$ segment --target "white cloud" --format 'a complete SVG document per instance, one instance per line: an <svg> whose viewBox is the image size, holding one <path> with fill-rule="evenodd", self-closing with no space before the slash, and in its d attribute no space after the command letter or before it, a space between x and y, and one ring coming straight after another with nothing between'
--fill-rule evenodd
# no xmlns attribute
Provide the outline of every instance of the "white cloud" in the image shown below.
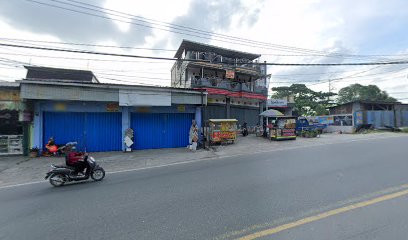
<svg viewBox="0 0 408 240"><path fill-rule="evenodd" d="M381 0L366 1L344 0L346 1L322 0L307 1L303 0L284 1L262 0L258 1L248 0L238 0L223 2L212 0L205 1L195 0L162 1L156 0L145 1L107 0L103 7L139 16L201 29L257 41L325 51L352 54L396 54L407 53L404 43L408 38L405 29L408 19L404 0L381 1ZM94 28L80 28L84 33L91 33L78 39L76 28L69 22L64 22L64 26L72 28L60 33L51 21L36 21L31 23L0 11L0 27L4 37L56 41L73 41L115 45L130 45L139 47L176 48L181 38L192 38L155 29L136 28L131 31L131 24L85 17L86 21L95 21ZM105 71L124 72L130 75L168 79L172 63L142 63L148 60L123 63L79 60L70 60L3 55L1 53L20 52L27 54L63 56L89 58L94 57L71 54L49 53L19 49L5 50L0 47L0 57L7 57L17 60L47 65L58 65L86 69L105 69ZM270 67L269 71L275 75L293 75L285 77L296 81L307 81L343 77L368 70L370 66L361 67ZM387 73L391 68L381 68L361 74L363 75L376 74L380 75L348 79L333 83L337 90L344 86L358 81L364 84L374 83L391 92L401 88L408 91L405 71ZM314 62L319 63L334 62L376 61L376 58L350 58L346 59L338 58L264 55L261 60L285 62ZM292 54L297 55L302 54L281 49L239 45L216 41L212 39L209 43L221 46L255 53ZM95 48L100 51L114 51L124 53L172 57L173 52L165 52L142 50L126 50ZM316 90L328 90L327 83L312 86ZM54 9L36 6L45 13ZM8 75L8 69L0 69L0 75ZM137 81L149 83L153 80L141 78ZM72 19L80 15L69 14ZM111 34L103 33L108 28ZM164 79L160 84L168 84ZM160 78L154 73L160 73ZM105 57L101 59L113 59ZM14 70L11 74L17 74ZM122 77L128 80L132 78ZM17 21L19 25L13 24Z"/></svg>

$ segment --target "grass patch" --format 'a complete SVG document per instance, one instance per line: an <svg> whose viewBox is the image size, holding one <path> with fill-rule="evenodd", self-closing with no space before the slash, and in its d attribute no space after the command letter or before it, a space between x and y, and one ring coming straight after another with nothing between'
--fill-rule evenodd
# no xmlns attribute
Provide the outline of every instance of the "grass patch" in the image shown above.
<svg viewBox="0 0 408 240"><path fill-rule="evenodd" d="M401 132L406 133L408 133L408 128L406 127L407 128L403 128L402 127Z"/></svg>

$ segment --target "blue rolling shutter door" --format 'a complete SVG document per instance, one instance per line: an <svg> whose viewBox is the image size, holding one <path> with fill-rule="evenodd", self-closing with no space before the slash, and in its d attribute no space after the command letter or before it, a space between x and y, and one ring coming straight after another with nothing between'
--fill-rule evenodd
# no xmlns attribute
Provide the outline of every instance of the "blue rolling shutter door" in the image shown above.
<svg viewBox="0 0 408 240"><path fill-rule="evenodd" d="M95 152L102 151L120 151L122 146L121 135L121 113L98 113L58 112L44 112L44 147L50 136L53 136L57 144L64 144L71 141L75 141L78 142L78 150L83 151Z"/></svg>
<svg viewBox="0 0 408 240"><path fill-rule="evenodd" d="M163 147L167 148L186 147L188 144L189 134L190 126L191 128L192 119L194 119L194 114L182 113L178 113L176 114L167 114L166 125L165 146Z"/></svg>
<svg viewBox="0 0 408 240"><path fill-rule="evenodd" d="M135 143L133 145L133 149L139 149L137 150L146 149L150 149L161 148L163 140L162 136L163 134L163 129L164 125L162 119L161 121L162 115L160 114L137 114L135 113L131 115L131 127L134 131L134 139Z"/></svg>
<svg viewBox="0 0 408 240"><path fill-rule="evenodd" d="M58 145L62 145L74 141L78 142L77 148L82 151L85 147L84 142L84 127L85 125L83 113L71 112L63 112L65 113L57 112L44 112L43 119L44 117L43 126L44 131L43 140L43 147L47 144L48 140L51 136L54 137L55 143Z"/></svg>
<svg viewBox="0 0 408 240"><path fill-rule="evenodd" d="M97 152L104 151L121 151L122 142L121 140L122 136L121 132L122 130L121 113L85 113L85 146L87 147L87 151Z"/></svg>
<svg viewBox="0 0 408 240"><path fill-rule="evenodd" d="M131 126L134 131L134 137L135 143L132 148L137 150L146 149L169 148L184 147L188 145L188 137L189 131L194 114L186 113L177 113L173 114L161 113L133 113L131 117Z"/></svg>

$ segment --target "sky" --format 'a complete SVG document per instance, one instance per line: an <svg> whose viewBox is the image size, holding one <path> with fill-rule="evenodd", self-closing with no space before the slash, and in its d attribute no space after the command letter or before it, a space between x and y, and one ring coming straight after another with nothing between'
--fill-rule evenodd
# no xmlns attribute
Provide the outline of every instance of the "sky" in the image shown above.
<svg viewBox="0 0 408 240"><path fill-rule="evenodd" d="M408 20L407 3L403 0L341 0L293 0L289 1L267 0L175 0L171 1L109 0L0 0L0 43L74 49L146 56L173 57L176 50L183 39L187 39L253 53L262 54L261 60L273 63L351 63L397 61L408 59L408 35L406 31ZM26 73L22 65L30 65L92 70L101 82L157 85L166 86L170 85L170 72L173 62L153 60L66 53L0 46L0 81L11 81L24 78ZM303 83L317 91L336 91L355 82L364 85L375 84L402 102L408 102L408 64L401 65L357 66L269 66L268 71L271 75L270 87L287 86L293 83ZM72 45L60 43L77 43Z"/></svg>

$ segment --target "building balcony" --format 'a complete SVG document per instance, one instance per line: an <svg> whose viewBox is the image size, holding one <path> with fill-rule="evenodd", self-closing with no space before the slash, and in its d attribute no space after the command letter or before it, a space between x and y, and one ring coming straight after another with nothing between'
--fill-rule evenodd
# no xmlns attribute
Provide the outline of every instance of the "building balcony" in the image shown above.
<svg viewBox="0 0 408 240"><path fill-rule="evenodd" d="M250 64L236 64L236 65L223 62L219 61L220 62L214 61L212 62L188 62L188 65L191 66L203 68L224 70L229 69L234 69L236 72L246 74L253 76L259 76L262 74L260 65Z"/></svg>
<svg viewBox="0 0 408 240"><path fill-rule="evenodd" d="M222 79L216 78L197 78L192 80L191 85L192 88L210 88L230 91L231 92L241 92L252 93L266 96L268 91L266 87L267 86L253 86L252 87L250 83L243 83L233 82L229 80Z"/></svg>

